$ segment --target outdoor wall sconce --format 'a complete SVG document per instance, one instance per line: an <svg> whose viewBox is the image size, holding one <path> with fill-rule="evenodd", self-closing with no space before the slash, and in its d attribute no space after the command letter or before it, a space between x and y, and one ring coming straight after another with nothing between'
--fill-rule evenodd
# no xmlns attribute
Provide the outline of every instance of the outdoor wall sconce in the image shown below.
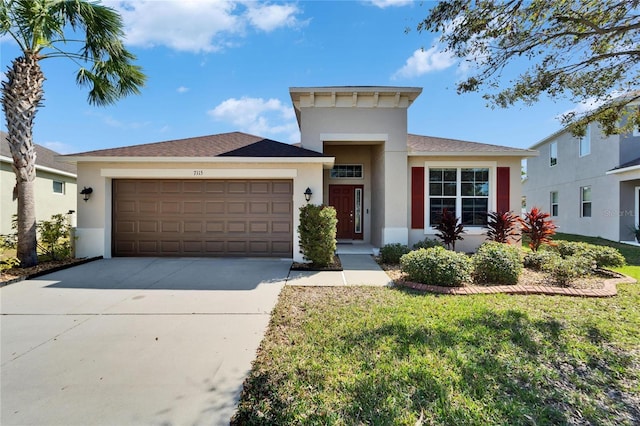
<svg viewBox="0 0 640 426"><path fill-rule="evenodd" d="M308 202L309 202L313 193L309 187L307 187L304 193L305 200Z"/></svg>
<svg viewBox="0 0 640 426"><path fill-rule="evenodd" d="M89 200L90 196L91 193L92 195L93 189L90 187L84 187L80 193L82 196L83 194L83 199L85 202Z"/></svg>

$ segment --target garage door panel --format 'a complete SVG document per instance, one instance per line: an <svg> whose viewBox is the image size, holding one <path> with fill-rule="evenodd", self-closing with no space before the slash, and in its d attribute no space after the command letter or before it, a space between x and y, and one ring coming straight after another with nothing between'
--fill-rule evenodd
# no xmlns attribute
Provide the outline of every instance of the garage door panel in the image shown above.
<svg viewBox="0 0 640 426"><path fill-rule="evenodd" d="M113 180L113 228L112 248L114 256L261 256L292 257L293 222L292 181L241 180L136 180Z"/></svg>
<svg viewBox="0 0 640 426"><path fill-rule="evenodd" d="M180 214L181 212L181 205L179 202L175 201L162 201L161 204L160 210L162 214Z"/></svg>
<svg viewBox="0 0 640 426"><path fill-rule="evenodd" d="M181 191L182 187L182 183L179 181L164 181L162 182L161 183L161 190L162 194L179 194Z"/></svg>
<svg viewBox="0 0 640 426"><path fill-rule="evenodd" d="M143 233L154 233L158 232L158 222L156 221L139 221L138 224L138 232Z"/></svg>

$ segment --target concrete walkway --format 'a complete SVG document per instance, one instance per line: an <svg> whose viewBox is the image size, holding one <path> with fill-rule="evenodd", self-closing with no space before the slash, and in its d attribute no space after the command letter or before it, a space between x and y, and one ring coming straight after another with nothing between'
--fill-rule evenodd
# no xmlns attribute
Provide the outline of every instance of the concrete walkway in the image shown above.
<svg viewBox="0 0 640 426"><path fill-rule="evenodd" d="M392 281L388 275L380 268L371 255L367 254L340 254L339 257L343 267L343 271L290 271L289 276L286 282L287 285L310 286L359 286L363 285L372 286L387 286L392 285Z"/></svg>

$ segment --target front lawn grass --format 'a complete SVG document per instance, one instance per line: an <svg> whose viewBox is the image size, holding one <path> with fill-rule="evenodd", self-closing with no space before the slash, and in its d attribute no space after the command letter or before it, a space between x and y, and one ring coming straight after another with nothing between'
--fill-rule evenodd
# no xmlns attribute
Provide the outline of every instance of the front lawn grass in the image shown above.
<svg viewBox="0 0 640 426"><path fill-rule="evenodd" d="M457 297L419 294L397 289L360 287L334 288L285 287L275 308L269 328L244 389L235 420L236 424L334 424L414 425L420 418L423 424L469 425L502 424L517 425L568 424L631 425L640 422L640 285L618 285L619 296L605 299L535 296L484 295Z"/></svg>

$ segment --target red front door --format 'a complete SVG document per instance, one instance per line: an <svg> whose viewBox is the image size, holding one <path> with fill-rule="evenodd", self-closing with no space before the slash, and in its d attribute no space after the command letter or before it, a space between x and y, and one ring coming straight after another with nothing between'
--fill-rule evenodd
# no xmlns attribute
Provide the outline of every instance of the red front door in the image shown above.
<svg viewBox="0 0 640 426"><path fill-rule="evenodd" d="M336 209L338 222L337 227L337 239L363 239L362 206L363 185L329 185L329 204Z"/></svg>

